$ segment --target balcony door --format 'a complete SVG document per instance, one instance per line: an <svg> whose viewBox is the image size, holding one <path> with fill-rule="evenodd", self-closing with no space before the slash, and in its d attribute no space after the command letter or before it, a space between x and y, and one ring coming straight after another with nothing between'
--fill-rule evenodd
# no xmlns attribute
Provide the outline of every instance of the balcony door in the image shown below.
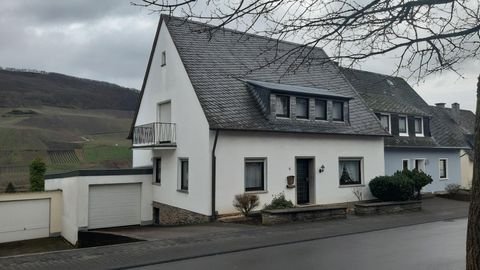
<svg viewBox="0 0 480 270"><path fill-rule="evenodd" d="M157 142L160 143L171 142L172 135L171 118L171 102L166 102L164 103L159 103L157 106L157 122L155 126L155 135L157 139Z"/></svg>

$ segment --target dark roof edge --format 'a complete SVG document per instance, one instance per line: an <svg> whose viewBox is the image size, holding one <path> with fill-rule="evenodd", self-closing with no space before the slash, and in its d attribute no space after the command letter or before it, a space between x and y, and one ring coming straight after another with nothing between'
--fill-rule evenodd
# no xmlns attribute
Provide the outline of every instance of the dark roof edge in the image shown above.
<svg viewBox="0 0 480 270"><path fill-rule="evenodd" d="M392 137L392 135L386 134L385 135L379 134L366 134L344 133L328 133L322 132L290 131L274 130L252 129L244 129L246 128L241 129L223 128L211 127L210 130L218 130L236 132L258 132L273 133L294 134L320 135L341 136L351 136L372 137Z"/></svg>
<svg viewBox="0 0 480 270"><path fill-rule="evenodd" d="M49 180L53 179L73 177L80 176L105 176L128 175L146 175L154 173L152 168L132 168L130 169L105 169L83 170L79 170L63 173L45 175L45 180Z"/></svg>
<svg viewBox="0 0 480 270"><path fill-rule="evenodd" d="M451 147L447 146L399 146L389 145L385 145L385 148L392 148L411 149L447 149L456 150L467 149L471 149L470 147L466 146Z"/></svg>
<svg viewBox="0 0 480 270"><path fill-rule="evenodd" d="M154 54L157 43L160 30L163 21L164 19L164 15L160 16L157 28L152 47L147 66L142 84L142 85L136 111L135 112L131 126L129 134L126 139L132 139L133 137L133 132L137 118L140 107L145 89L146 84L150 70L153 59Z"/></svg>

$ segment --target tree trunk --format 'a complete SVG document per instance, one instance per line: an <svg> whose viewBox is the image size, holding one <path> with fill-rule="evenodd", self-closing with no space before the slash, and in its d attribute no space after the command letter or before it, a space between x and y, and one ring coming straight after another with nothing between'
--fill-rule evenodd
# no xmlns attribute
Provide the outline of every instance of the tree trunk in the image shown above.
<svg viewBox="0 0 480 270"><path fill-rule="evenodd" d="M479 75L477 86L476 122L475 126L474 169L472 182L471 197L468 220L466 260L466 270L480 270L480 178L480 146L480 135L480 119L479 121L480 113L480 77Z"/></svg>

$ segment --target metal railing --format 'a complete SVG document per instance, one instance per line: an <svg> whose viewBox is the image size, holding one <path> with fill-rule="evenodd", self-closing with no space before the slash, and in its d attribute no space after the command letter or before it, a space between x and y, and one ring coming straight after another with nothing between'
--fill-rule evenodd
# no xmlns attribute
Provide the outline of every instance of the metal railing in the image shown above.
<svg viewBox="0 0 480 270"><path fill-rule="evenodd" d="M153 146L165 144L176 144L176 123L165 123L155 122L147 124L134 127L133 138L133 146Z"/></svg>

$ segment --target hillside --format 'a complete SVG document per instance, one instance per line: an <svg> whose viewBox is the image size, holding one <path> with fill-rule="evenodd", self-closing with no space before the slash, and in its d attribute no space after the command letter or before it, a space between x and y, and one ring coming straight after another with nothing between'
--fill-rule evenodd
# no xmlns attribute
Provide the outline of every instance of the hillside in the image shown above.
<svg viewBox="0 0 480 270"><path fill-rule="evenodd" d="M0 70L0 193L8 183L12 182L18 190L28 190L28 165L35 157L41 157L47 164L47 173L54 173L84 168L122 168L131 166L131 158L130 141L126 140L138 98L138 91L108 83L78 78L55 73L14 71L15 70Z"/></svg>

